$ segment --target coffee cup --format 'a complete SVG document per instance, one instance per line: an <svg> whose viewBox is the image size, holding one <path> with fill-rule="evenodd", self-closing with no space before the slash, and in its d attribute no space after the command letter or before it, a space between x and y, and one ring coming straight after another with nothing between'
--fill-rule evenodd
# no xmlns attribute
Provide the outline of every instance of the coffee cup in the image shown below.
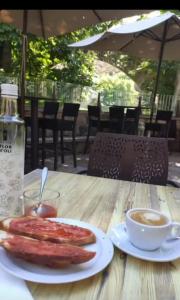
<svg viewBox="0 0 180 300"><path fill-rule="evenodd" d="M155 250L161 247L164 242L168 240L174 239L180 236L180 223L174 222L169 219L166 215L156 210L144 208L135 208L127 211L126 216L126 229L130 242L136 247L145 250Z"/></svg>

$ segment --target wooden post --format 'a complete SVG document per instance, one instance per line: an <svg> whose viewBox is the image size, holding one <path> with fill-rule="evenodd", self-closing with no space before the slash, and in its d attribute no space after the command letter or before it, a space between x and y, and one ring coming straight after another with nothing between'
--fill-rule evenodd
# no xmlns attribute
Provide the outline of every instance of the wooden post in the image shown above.
<svg viewBox="0 0 180 300"><path fill-rule="evenodd" d="M99 92L98 94L97 107L98 105L101 111L101 99L100 101L101 94Z"/></svg>
<svg viewBox="0 0 180 300"><path fill-rule="evenodd" d="M28 11L26 10L24 10L23 15L23 24L22 41L22 53L21 70L21 81L20 79L21 85L21 96L20 111L20 115L23 119L24 116L25 104L25 92L26 78L25 80L26 74L26 65L27 47L27 25Z"/></svg>
<svg viewBox="0 0 180 300"><path fill-rule="evenodd" d="M156 80L154 90L152 96L152 105L150 118L150 122L151 122L153 117L154 107L156 97L158 86L160 74L161 65L163 56L165 41L166 36L167 32L168 20L165 22L164 29L162 39L160 50L159 59L158 65L157 72Z"/></svg>

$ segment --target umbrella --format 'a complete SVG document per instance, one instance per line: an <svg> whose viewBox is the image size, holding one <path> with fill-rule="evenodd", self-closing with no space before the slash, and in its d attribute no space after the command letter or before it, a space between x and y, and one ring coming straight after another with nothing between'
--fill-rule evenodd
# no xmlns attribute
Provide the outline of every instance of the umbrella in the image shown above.
<svg viewBox="0 0 180 300"><path fill-rule="evenodd" d="M113 26L105 32L97 35L92 36L79 42L69 45L70 47L87 48L91 50L105 51L110 50L118 51L122 51L128 54L143 58L149 58L153 59L158 60L158 64L157 75L154 90L152 96L152 106L151 115L150 119L152 120L154 106L158 85L159 80L160 70L162 59L169 60L180 60L180 51L177 50L180 48L180 19L173 13L168 12L161 15L127 24Z"/></svg>
<svg viewBox="0 0 180 300"><path fill-rule="evenodd" d="M23 21L25 16L27 25L26 31L33 34L47 38L51 36L56 36L64 34L86 26L88 26L114 19L119 19L131 16L136 15L142 14L150 12L150 10L0 10L0 22L8 23L9 24L13 24L21 30L23 30Z"/></svg>
<svg viewBox="0 0 180 300"><path fill-rule="evenodd" d="M78 29L87 26L92 25L114 19L119 19L141 13L143 14L151 11L149 10L87 10L0 10L0 22L5 23L12 24L22 30L23 36L22 56L21 75L21 115L24 116L24 108L25 86L26 59L27 33L32 33L38 36L42 36L43 38L47 38L51 36L56 36L64 34Z"/></svg>

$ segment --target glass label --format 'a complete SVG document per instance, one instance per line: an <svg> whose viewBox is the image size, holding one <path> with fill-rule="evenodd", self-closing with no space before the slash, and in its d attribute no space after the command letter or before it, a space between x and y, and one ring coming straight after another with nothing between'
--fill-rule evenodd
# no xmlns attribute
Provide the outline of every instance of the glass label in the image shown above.
<svg viewBox="0 0 180 300"><path fill-rule="evenodd" d="M12 153L12 145L10 144L0 144L0 152L7 153Z"/></svg>

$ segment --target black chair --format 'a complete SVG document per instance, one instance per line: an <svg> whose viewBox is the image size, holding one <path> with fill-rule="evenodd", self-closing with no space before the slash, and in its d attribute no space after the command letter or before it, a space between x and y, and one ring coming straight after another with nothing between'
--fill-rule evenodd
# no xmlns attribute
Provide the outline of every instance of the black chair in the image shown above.
<svg viewBox="0 0 180 300"><path fill-rule="evenodd" d="M42 145L41 143L42 149L42 165L43 167L45 162L46 156L46 151L45 151L48 146L52 147L52 143L46 144L46 140L47 134L46 136L47 130L48 130L52 131L53 135L53 139L54 157L54 170L56 170L56 161L57 153L56 155L57 149L56 145L57 143L56 139L57 137L56 132L57 120L57 116L59 108L59 103L57 102L45 102L43 113L43 117L38 120L39 129L41 129L42 135Z"/></svg>
<svg viewBox="0 0 180 300"><path fill-rule="evenodd" d="M78 103L64 103L62 114L62 118L59 120L57 120L56 137L55 136L56 144L56 149L55 153L56 157L55 160L56 164L55 165L55 169L57 169L57 152L58 134L59 130L60 132L60 139L61 137L60 143L61 155L61 159L62 165L64 162L64 150L72 151L73 157L74 167L78 166L77 165L76 154L76 139L75 141L76 133L76 123L78 115L80 104ZM66 148L64 145L64 139L66 132L71 133L72 149Z"/></svg>
<svg viewBox="0 0 180 300"><path fill-rule="evenodd" d="M154 123L150 122L149 123L145 123L145 127L144 134L146 137L148 134L149 131L150 133L150 135L154 137L164 137L168 138L171 124L172 114L173 113L172 111L158 110L156 116L155 122Z"/></svg>
<svg viewBox="0 0 180 300"><path fill-rule="evenodd" d="M123 128L123 133L126 134L132 134L137 135L138 133L138 129L140 113L141 113L140 107L138 107L131 109L129 108L127 109L124 121Z"/></svg>
<svg viewBox="0 0 180 300"><path fill-rule="evenodd" d="M124 119L124 107L122 106L113 106L109 107L109 131L112 132L117 133L121 133L123 129Z"/></svg>
<svg viewBox="0 0 180 300"><path fill-rule="evenodd" d="M84 154L86 154L88 148L89 142L89 137L92 132L93 129L93 131L95 130L96 132L100 130L100 107L98 106L94 106L88 105L88 129L86 141L85 143Z"/></svg>
<svg viewBox="0 0 180 300"><path fill-rule="evenodd" d="M44 150L43 147L43 142L45 143L44 138L45 140L45 130L48 129L53 130L55 125L54 124L54 120L56 119L59 106L59 103L52 101L48 101L50 102L45 102L43 111L43 115L42 117L38 119L38 136L41 136L40 131L42 131L42 151ZM30 154L29 148L31 148L31 141L29 141L29 136L28 132L30 128L31 130L32 124L32 120L31 116L26 116L24 117L25 123L25 136L26 154L26 159L28 155L29 152Z"/></svg>

